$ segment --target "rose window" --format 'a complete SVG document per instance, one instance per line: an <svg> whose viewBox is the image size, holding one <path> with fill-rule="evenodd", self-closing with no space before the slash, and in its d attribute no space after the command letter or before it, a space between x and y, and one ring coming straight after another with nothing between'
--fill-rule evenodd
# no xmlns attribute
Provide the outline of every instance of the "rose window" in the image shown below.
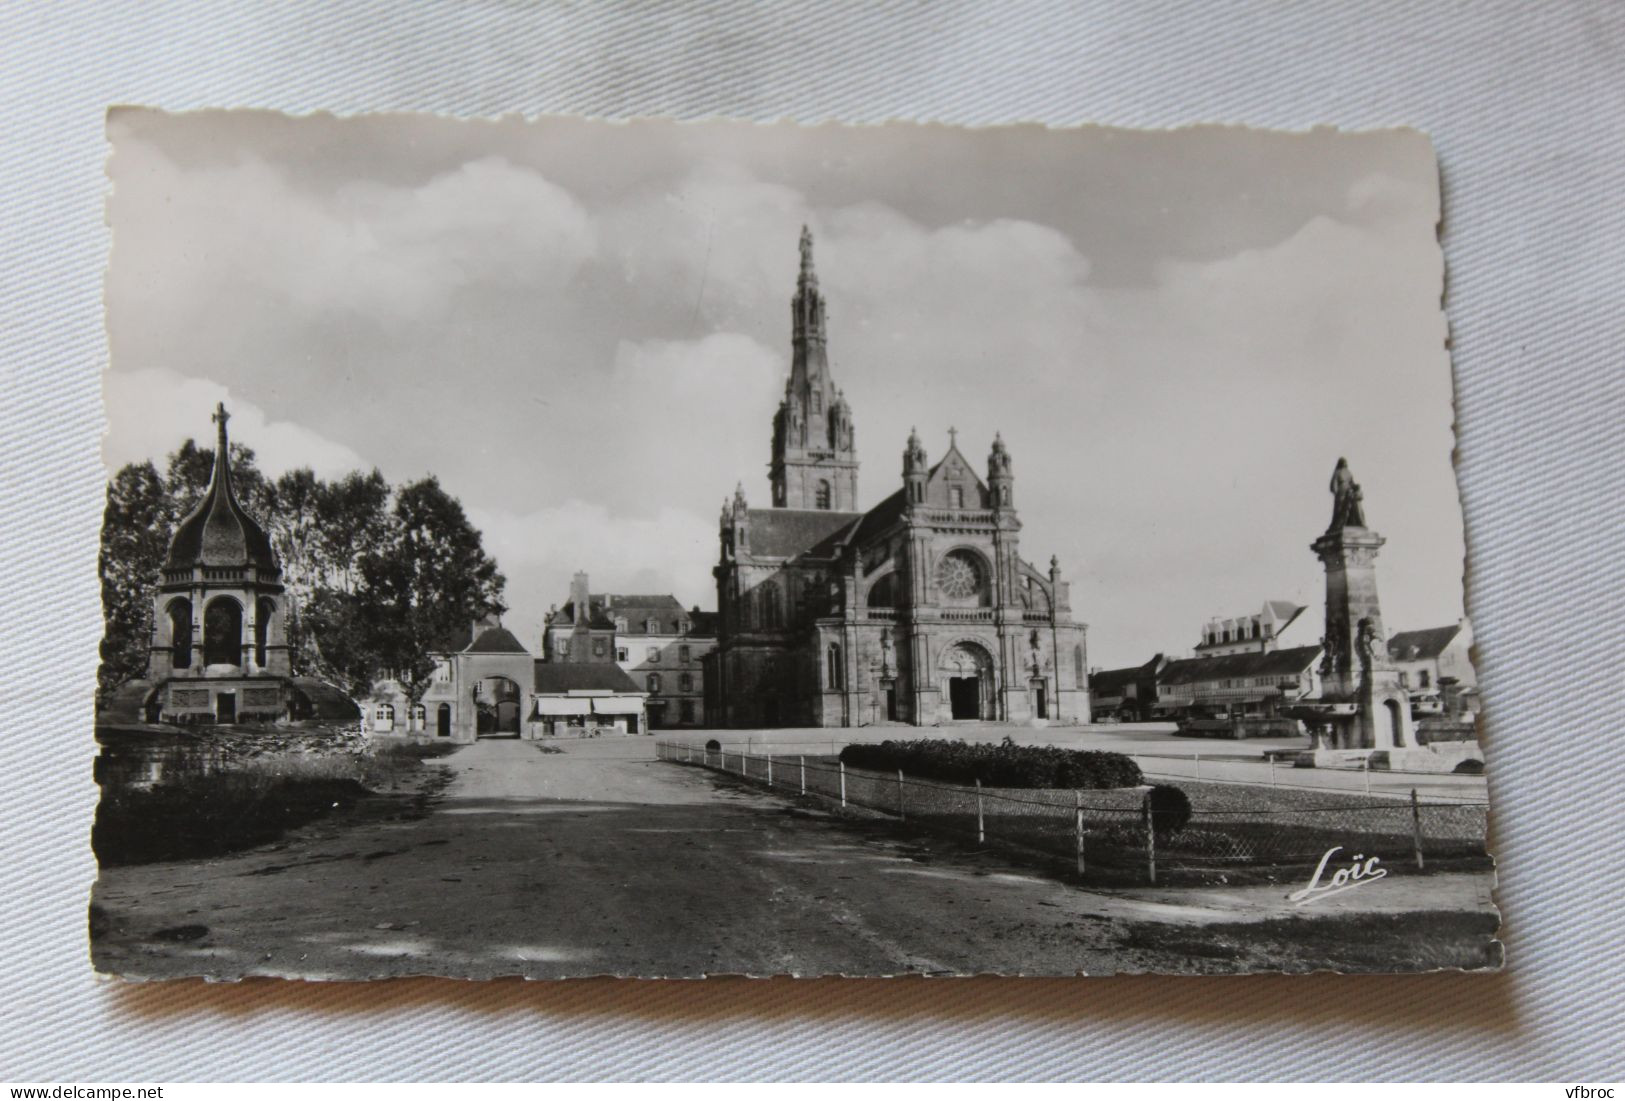
<svg viewBox="0 0 1625 1101"><path fill-rule="evenodd" d="M979 571L975 562L967 555L956 553L942 558L937 570L937 585L943 596L952 600L965 600L976 596L981 588Z"/></svg>

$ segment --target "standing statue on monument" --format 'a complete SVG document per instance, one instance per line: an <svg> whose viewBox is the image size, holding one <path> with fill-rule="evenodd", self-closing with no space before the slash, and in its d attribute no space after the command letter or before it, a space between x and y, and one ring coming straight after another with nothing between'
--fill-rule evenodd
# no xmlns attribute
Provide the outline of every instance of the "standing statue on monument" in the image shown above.
<svg viewBox="0 0 1625 1101"><path fill-rule="evenodd" d="M1362 617L1358 623L1356 639L1356 648L1361 667L1362 677L1368 677L1379 658L1383 643L1371 617Z"/></svg>
<svg viewBox="0 0 1625 1101"><path fill-rule="evenodd" d="M1339 458L1329 488L1334 497L1334 511L1329 531L1347 527L1366 527L1363 511L1363 495L1360 487L1353 477L1346 458Z"/></svg>

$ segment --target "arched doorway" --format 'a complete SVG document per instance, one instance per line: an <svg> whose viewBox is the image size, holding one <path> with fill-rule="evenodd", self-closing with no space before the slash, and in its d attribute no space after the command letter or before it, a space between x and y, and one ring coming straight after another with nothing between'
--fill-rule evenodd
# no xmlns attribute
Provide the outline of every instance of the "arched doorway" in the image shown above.
<svg viewBox="0 0 1625 1101"><path fill-rule="evenodd" d="M452 716L450 704L442 702L438 705L437 714L437 737L450 737Z"/></svg>
<svg viewBox="0 0 1625 1101"><path fill-rule="evenodd" d="M976 643L961 641L944 649L939 664L950 717L953 721L987 720L993 718L993 704L995 693L992 660L988 652Z"/></svg>
<svg viewBox="0 0 1625 1101"><path fill-rule="evenodd" d="M192 625L192 606L190 600L183 597L171 601L167 606L166 610L169 621L171 666L176 669L184 669L190 667L192 658L193 636Z"/></svg>
<svg viewBox="0 0 1625 1101"><path fill-rule="evenodd" d="M224 665L239 666L242 660L242 632L243 608L235 599L227 596L220 596L209 602L205 609L204 622L204 666Z"/></svg>
<svg viewBox="0 0 1625 1101"><path fill-rule="evenodd" d="M504 676L489 676L478 682L475 689L475 701L477 712L477 737L517 737L520 732L521 691L516 682Z"/></svg>
<svg viewBox="0 0 1625 1101"><path fill-rule="evenodd" d="M1404 748L1404 718L1400 708L1400 703L1396 699L1388 698L1383 704L1387 719L1389 735L1389 745L1394 748Z"/></svg>

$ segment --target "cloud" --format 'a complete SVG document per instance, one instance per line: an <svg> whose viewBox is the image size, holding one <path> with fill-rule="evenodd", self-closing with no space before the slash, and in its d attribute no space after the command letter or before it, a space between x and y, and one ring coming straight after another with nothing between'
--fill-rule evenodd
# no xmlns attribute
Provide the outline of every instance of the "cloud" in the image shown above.
<svg viewBox="0 0 1625 1101"><path fill-rule="evenodd" d="M230 427L233 440L253 448L259 468L272 478L294 468L309 467L319 476L331 477L368 466L351 448L294 423L270 419L260 407L231 393L227 387L207 380L185 378L163 369L109 372L103 381L110 428L103 442L103 457L109 470L151 459L162 471L166 456L189 436L212 448L214 427L210 419L218 402L224 402L231 416Z"/></svg>
<svg viewBox="0 0 1625 1101"><path fill-rule="evenodd" d="M471 508L469 517L481 531L486 552L493 554L508 577L506 622L523 633L527 646L538 647L540 629L547 607L567 600L570 579L577 570L588 571L594 591L673 593L687 605L715 606L710 574L718 548L715 518L704 519L685 509L663 505L644 512L620 513L600 503L572 499L556 505L525 512Z"/></svg>
<svg viewBox="0 0 1625 1101"><path fill-rule="evenodd" d="M208 429L207 411L227 388L263 409L261 422L233 421L268 463L295 456L351 466L377 464L394 479L434 472L485 528L509 580L515 630L533 632L577 568L589 568L599 589L667 589L710 606L716 506L738 480L754 504L765 503L771 417L789 364L790 300L801 224L814 230L818 272L828 304L832 372L855 409L861 503L876 503L898 485L898 453L917 424L934 460L956 425L962 450L977 466L1000 429L1015 459L1023 551L1031 561L1059 554L1104 663L1187 645L1206 615L1242 612L1262 599L1314 595L1319 567L1305 548L1324 518L1326 476L1340 454L1348 455L1389 540L1382 577L1391 620L1402 627L1459 615L1460 519L1449 455L1451 398L1434 233L1438 197L1427 156L1348 156L1322 171L1274 161L1236 170L1216 183L1181 167L1178 134L1142 139L1166 144L1156 185L1137 190L1127 161L1088 197L1111 234L1080 228L1066 188L1042 188L1053 215L1012 200L1027 182L919 177L900 143L885 172L912 184L880 191L852 178L845 140L830 130L827 160L778 173L767 154L747 168L734 145L743 132L684 129L680 158L625 153L604 189L557 182L592 177L576 163L597 146L584 137L571 147L573 175L519 147L492 144L512 156L467 155L468 139L443 159L390 146L392 168L343 183L294 168L275 146L225 159L213 150L172 158L150 140L122 137L114 161L109 455L159 454ZM1200 227L1200 248L1171 248L1169 224ZM1232 194L1268 172L1256 210ZM193 395L178 392L187 377L215 379ZM919 135L918 141L977 141L973 135Z"/></svg>
<svg viewBox="0 0 1625 1101"><path fill-rule="evenodd" d="M116 227L112 322L138 329L154 324L147 311L160 310L182 317L233 291L272 313L282 326L314 318L355 316L382 325L424 326L443 318L456 295L488 286L528 288L538 294L556 294L598 250L589 214L574 197L536 172L496 156L477 158L411 186L359 180L326 192L306 188L272 163L247 155L230 165L183 169L145 142L129 139L118 146L112 216Z"/></svg>

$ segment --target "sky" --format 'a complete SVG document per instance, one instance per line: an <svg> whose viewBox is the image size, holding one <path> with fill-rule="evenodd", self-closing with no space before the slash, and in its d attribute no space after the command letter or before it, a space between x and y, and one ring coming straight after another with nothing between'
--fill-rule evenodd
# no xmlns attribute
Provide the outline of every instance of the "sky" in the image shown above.
<svg viewBox="0 0 1625 1101"><path fill-rule="evenodd" d="M832 374L854 410L863 508L895 491L911 426L937 461L955 427L962 452L981 469L996 430L1012 454L1023 556L1043 568L1054 554L1072 585L1073 616L1089 625L1090 665L1109 667L1190 651L1209 617L1250 614L1271 598L1322 606L1322 569L1307 546L1329 521L1331 469L1345 455L1364 490L1368 522L1388 538L1377 571L1389 630L1443 625L1462 616L1463 527L1453 468L1452 383L1443 313L1437 170L1429 141L1415 132L1076 129L506 120L118 110L110 115L107 465L161 458L191 436L207 441L216 400L231 407L233 439L254 448L268 474L308 465L324 476L377 467L395 484L432 473L462 501L508 579L506 624L535 648L548 606L565 602L572 573L587 569L595 592L671 592L686 605L714 608L718 508L740 482L752 506L767 507L771 422L787 372L800 229L810 226L827 310Z"/></svg>

